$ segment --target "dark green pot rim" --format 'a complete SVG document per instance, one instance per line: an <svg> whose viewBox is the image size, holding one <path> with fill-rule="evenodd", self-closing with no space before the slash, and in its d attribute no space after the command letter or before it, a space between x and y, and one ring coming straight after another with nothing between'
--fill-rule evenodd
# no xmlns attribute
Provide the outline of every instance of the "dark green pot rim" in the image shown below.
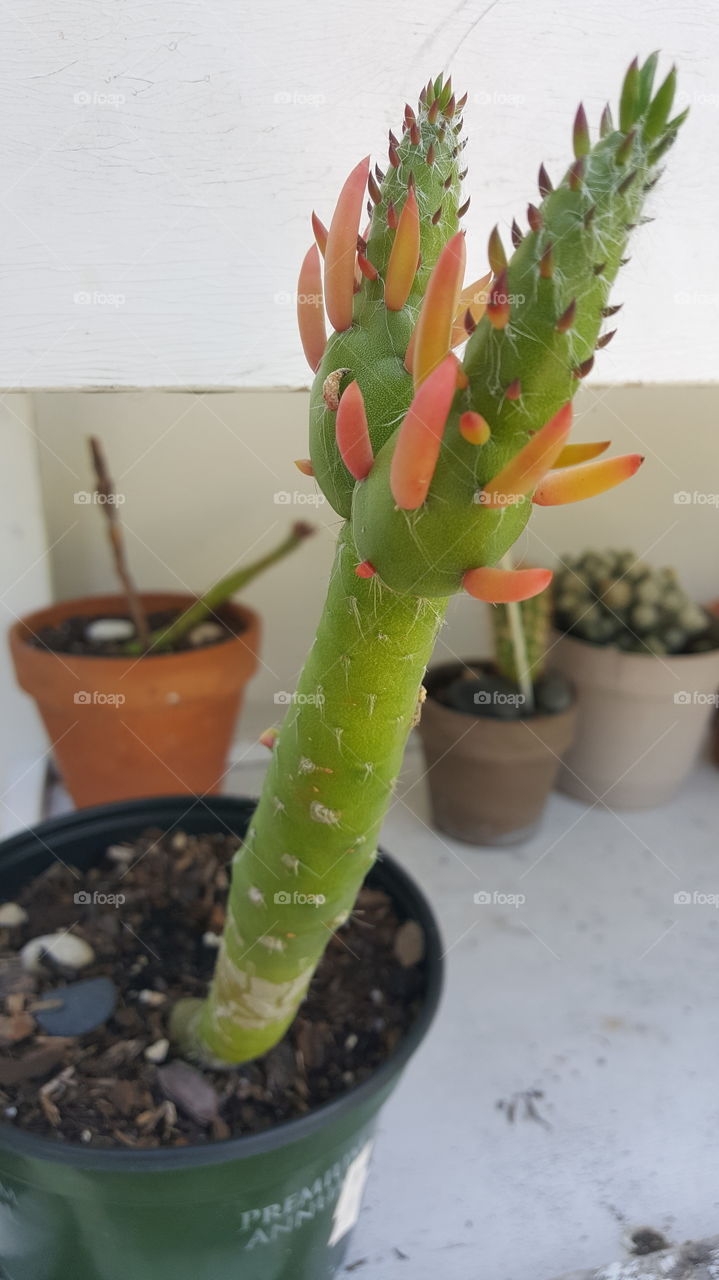
<svg viewBox="0 0 719 1280"><path fill-rule="evenodd" d="M82 1170L127 1173L171 1172L251 1158L302 1139L352 1112L391 1084L424 1038L437 1010L443 983L443 947L435 916L421 889L396 861L381 851L367 881L389 893L402 916L416 920L424 930L426 949L424 963L426 987L422 1009L394 1052L370 1078L305 1116L281 1123L261 1133L200 1145L138 1151L124 1149L92 1149L42 1138L5 1123L0 1124L0 1147L19 1156L66 1165ZM257 801L229 796L167 796L92 807L46 821L0 842L0 865L4 892L12 892L57 854L79 866L92 864L94 854L112 842L120 842L150 825L171 829L174 825L195 833L219 828L243 834Z"/></svg>

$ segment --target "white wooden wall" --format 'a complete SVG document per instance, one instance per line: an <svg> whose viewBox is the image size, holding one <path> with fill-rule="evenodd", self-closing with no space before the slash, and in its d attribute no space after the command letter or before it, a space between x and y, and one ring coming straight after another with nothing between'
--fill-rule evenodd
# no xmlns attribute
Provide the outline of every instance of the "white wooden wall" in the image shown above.
<svg viewBox="0 0 719 1280"><path fill-rule="evenodd" d="M659 46L680 65L682 102L692 103L692 117L651 202L660 220L639 231L618 297L626 302L617 340L596 364L602 382L715 379L719 301L717 210L719 199L719 24L716 0L666 5L647 0L467 0L451 4L427 0L265 0L256 6L234 0L65 0L22 0L0 10L4 105L0 147L0 255L4 301L0 314L0 387L155 387L188 388L298 386L308 381L294 327L293 289L313 204L326 219L345 173L368 149L383 163L387 129L430 74L451 67L458 86L468 89L471 266L483 267L487 234L497 219L505 228L533 196L539 160L557 174L568 157L571 118L581 96L595 124L607 95L614 99L629 58Z"/></svg>

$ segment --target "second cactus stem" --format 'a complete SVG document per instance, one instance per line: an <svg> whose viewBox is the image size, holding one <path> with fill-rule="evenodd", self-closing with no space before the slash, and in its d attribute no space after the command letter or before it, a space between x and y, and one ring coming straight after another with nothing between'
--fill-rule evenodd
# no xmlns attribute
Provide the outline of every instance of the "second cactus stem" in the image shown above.
<svg viewBox="0 0 719 1280"><path fill-rule="evenodd" d="M256 1057L274 1046L290 1023L331 935L349 917L358 891L375 858L378 835L402 761L407 737L418 713L423 676L448 601L396 594L375 579L362 579L355 573L358 557L347 525L340 537L325 607L319 629L276 745L258 809L235 862L224 937L209 997L205 1002L183 1001L175 1009L174 1034L189 1050L201 1043L204 1054L226 1064Z"/></svg>

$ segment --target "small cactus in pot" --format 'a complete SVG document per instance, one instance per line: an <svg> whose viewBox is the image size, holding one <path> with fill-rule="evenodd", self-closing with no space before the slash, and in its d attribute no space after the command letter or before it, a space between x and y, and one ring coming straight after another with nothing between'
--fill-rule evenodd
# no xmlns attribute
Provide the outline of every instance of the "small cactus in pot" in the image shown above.
<svg viewBox="0 0 719 1280"><path fill-rule="evenodd" d="M555 628L561 633L554 650L559 668L571 679L578 692L577 734L560 770L559 788L594 805L601 798L616 808L639 809L665 802L690 771L698 757L709 718L716 707L719 678L719 622L694 602L682 587L673 568L653 568L629 550L590 551L564 558L553 582Z"/></svg>
<svg viewBox="0 0 719 1280"><path fill-rule="evenodd" d="M709 614L692 600L681 586L675 570L667 567L655 568L640 560L633 552L625 550L607 550L602 552L588 551L579 556L565 556L552 584L556 626L560 631L597 645L610 645L627 652L664 655L698 652L717 647L716 631Z"/></svg>
<svg viewBox="0 0 719 1280"><path fill-rule="evenodd" d="M582 106L575 115L570 162L554 185L542 165L537 196L528 204L525 230L514 222L510 250L496 228L489 239L489 273L473 283L465 283L463 98L443 76L427 84L390 137L383 168L364 158L351 169L328 225L313 216L314 242L302 262L298 293L299 333L314 376L310 406L310 458L299 461L343 521L323 616L291 705L280 729L267 734L273 755L255 816L235 863L223 941L208 998L177 1007L174 1033L190 1053L230 1064L255 1057L276 1044L294 1017L330 935L350 914L359 888L376 856L378 834L422 700L422 678L450 597L460 590L489 603L520 602L547 587L549 570L500 566L536 507L571 502L602 493L634 475L642 460L638 455L604 459L568 442L574 394L613 332L606 324L619 308L608 301L611 287L626 258L628 241L684 117L671 117L675 72L653 91L657 57L632 62L624 81L616 125L607 107L593 142ZM322 906L302 906L321 889Z"/></svg>

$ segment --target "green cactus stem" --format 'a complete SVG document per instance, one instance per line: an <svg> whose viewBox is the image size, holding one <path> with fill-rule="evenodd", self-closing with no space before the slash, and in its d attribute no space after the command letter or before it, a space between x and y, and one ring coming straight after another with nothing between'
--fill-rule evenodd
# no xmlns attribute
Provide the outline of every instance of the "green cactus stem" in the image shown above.
<svg viewBox="0 0 719 1280"><path fill-rule="evenodd" d="M214 1058L232 1062L259 1055L280 1038L296 1011L330 935L349 916L359 889L375 857L379 829L400 769L405 743L418 709L422 679L447 602L398 595L376 581L356 577L357 556L348 526L339 539L327 600L318 632L274 749L260 803L234 867L225 933L210 1000L185 1011L201 1020L193 1031Z"/></svg>
<svg viewBox="0 0 719 1280"><path fill-rule="evenodd" d="M264 736L275 748L257 812L235 863L223 942L208 999L177 1005L173 1031L186 1052L230 1064L257 1056L277 1043L299 1006L329 937L351 910L358 887L375 857L378 834L421 699L421 680L448 597L463 588L480 600L503 604L530 598L549 585L550 571L499 567L537 505L560 504L603 493L635 473L641 457L600 458L604 445L568 445L574 393L607 339L608 295L662 155L674 139L682 117L669 121L674 72L652 98L653 57L628 69L617 129L606 111L594 145L581 108L573 132L574 158L555 190L541 168L539 206L529 205L527 233L513 224L514 253L506 254L498 230L489 239L490 276L464 286L465 244L459 225L469 206L462 196L462 106L443 76L425 86L416 110L407 105L400 137L390 132L386 173L361 160L346 180L328 228L314 215L315 241L301 265L297 314L303 347L315 375L310 404L310 460L301 463L345 522L319 631L280 733ZM359 233L366 188L369 194L369 225ZM335 332L326 339L325 310Z"/></svg>

